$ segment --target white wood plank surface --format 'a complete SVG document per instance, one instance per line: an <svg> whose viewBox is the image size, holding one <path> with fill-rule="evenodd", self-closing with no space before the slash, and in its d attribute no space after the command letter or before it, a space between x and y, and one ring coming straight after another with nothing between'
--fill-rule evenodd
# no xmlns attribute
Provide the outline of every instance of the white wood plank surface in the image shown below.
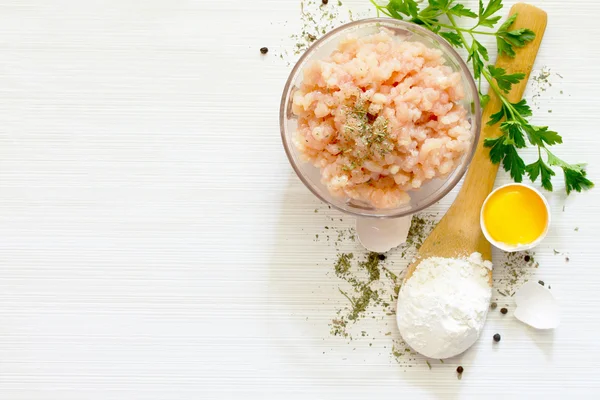
<svg viewBox="0 0 600 400"><path fill-rule="evenodd" d="M600 191L565 198L559 193L549 195L554 219L550 235L536 253L540 266L534 277L550 283L561 304L562 324L555 332L536 332L516 322L512 315L491 314L480 342L465 354L429 369L421 357L400 365L389 356L390 337L378 337L371 348L366 340L347 341L329 335L329 322L342 301L331 266L336 250L329 242L313 240L325 227L352 227L354 219L329 210L307 191L292 172L280 143L278 120L279 97L290 68L278 55L294 46L289 36L299 31L299 0L219 1L215 0L0 0L0 400L58 399L380 399L600 398L600 310L600 249L596 229L600 229ZM600 3L594 0L531 0L549 13L549 24L536 67L553 69L552 86L536 100L535 121L549 125L566 137L558 153L572 162L588 161L590 178L600 182L599 131ZM367 0L346 0L343 5L360 15L374 15ZM431 210L442 213L452 201L452 194ZM391 257L398 272L407 264L397 253ZM492 346L491 336L501 331L503 342ZM466 371L459 381L454 370L460 363ZM259 55L262 45L271 48L268 56ZM391 319L367 324L389 324L397 335ZM357 245L348 243L342 249L358 251ZM571 257L569 264L554 249ZM497 184L509 182L502 173Z"/></svg>

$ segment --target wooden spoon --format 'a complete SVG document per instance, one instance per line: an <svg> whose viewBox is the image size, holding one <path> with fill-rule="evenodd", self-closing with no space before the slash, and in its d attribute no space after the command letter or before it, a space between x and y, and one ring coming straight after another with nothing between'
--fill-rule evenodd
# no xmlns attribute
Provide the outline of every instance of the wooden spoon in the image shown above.
<svg viewBox="0 0 600 400"><path fill-rule="evenodd" d="M475 154L461 189L454 203L420 248L416 259L408 268L405 277L405 281L410 278L421 260L431 257L440 257L453 258L469 255L474 252L480 252L485 260L491 260L491 244L485 239L480 226L480 211L484 201L493 188L498 168L489 160L489 149L483 147L484 139L497 137L501 134L498 123L492 126L487 125L491 115L501 108L501 101L490 88L489 94L490 100L483 113L482 119L483 127ZM547 15L543 10L527 4L519 3L511 8L510 15L519 14L511 29L529 28L536 34L535 39L524 47L516 50L516 58L511 58L505 55L498 57L496 67L504 68L508 73L526 72L526 78L514 86L507 97L512 103L521 100L547 25ZM490 285L492 276L490 270Z"/></svg>

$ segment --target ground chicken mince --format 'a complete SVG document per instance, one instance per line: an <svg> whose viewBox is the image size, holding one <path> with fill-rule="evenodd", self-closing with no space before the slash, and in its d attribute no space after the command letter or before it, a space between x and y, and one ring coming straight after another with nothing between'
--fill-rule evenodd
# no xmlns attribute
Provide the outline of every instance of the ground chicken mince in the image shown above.
<svg viewBox="0 0 600 400"><path fill-rule="evenodd" d="M395 208L411 201L407 191L418 189L429 180L447 175L457 166L465 152L470 148L472 133L466 110L459 102L464 96L460 74L446 66L440 50L429 48L420 43L402 41L383 28L379 33L359 38L350 36L340 42L337 49L326 59L310 63L305 69L302 83L293 96L293 112L298 118L298 129L294 137L294 143L305 159L320 169L322 181L333 195L345 196L379 209Z"/></svg>

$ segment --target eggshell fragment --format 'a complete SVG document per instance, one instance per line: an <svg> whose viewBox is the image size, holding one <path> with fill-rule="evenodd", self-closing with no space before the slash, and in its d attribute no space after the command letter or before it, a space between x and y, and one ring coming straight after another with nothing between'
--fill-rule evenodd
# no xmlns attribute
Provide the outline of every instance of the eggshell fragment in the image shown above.
<svg viewBox="0 0 600 400"><path fill-rule="evenodd" d="M519 289L515 295L515 300L517 307L514 314L518 320L537 329L554 329L560 324L559 308L558 304L552 293L546 287L534 282L527 282Z"/></svg>
<svg viewBox="0 0 600 400"><path fill-rule="evenodd" d="M387 219L358 218L356 222L356 229L360 243L368 250L374 252L383 253L406 242L409 230L411 225L412 217L402 217L404 218Z"/></svg>

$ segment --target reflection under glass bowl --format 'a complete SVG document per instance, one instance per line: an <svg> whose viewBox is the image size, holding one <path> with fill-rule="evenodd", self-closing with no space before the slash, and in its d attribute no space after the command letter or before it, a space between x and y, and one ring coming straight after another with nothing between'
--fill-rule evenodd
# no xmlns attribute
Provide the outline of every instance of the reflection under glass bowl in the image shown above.
<svg viewBox="0 0 600 400"><path fill-rule="evenodd" d="M395 218L411 215L436 203L453 189L463 177L472 158L478 142L481 125L481 113L477 87L467 66L457 52L441 37L415 24L387 18L372 18L348 23L333 30L315 42L299 60L293 69L285 86L280 107L280 126L283 144L291 165L302 182L320 199L341 211L361 217ZM465 96L461 103L467 111L467 117L471 125L472 141L469 148L462 157L457 167L445 177L431 180L418 189L409 191L410 201L397 208L389 209L378 209L346 197L333 196L321 181L320 170L302 159L300 152L294 144L292 138L297 128L297 118L292 112L292 100L294 92L302 82L304 68L312 61L326 58L336 49L339 42L350 34L360 37L377 33L383 27L393 32L395 37L408 41L420 42L429 47L441 50L446 64L461 75Z"/></svg>

